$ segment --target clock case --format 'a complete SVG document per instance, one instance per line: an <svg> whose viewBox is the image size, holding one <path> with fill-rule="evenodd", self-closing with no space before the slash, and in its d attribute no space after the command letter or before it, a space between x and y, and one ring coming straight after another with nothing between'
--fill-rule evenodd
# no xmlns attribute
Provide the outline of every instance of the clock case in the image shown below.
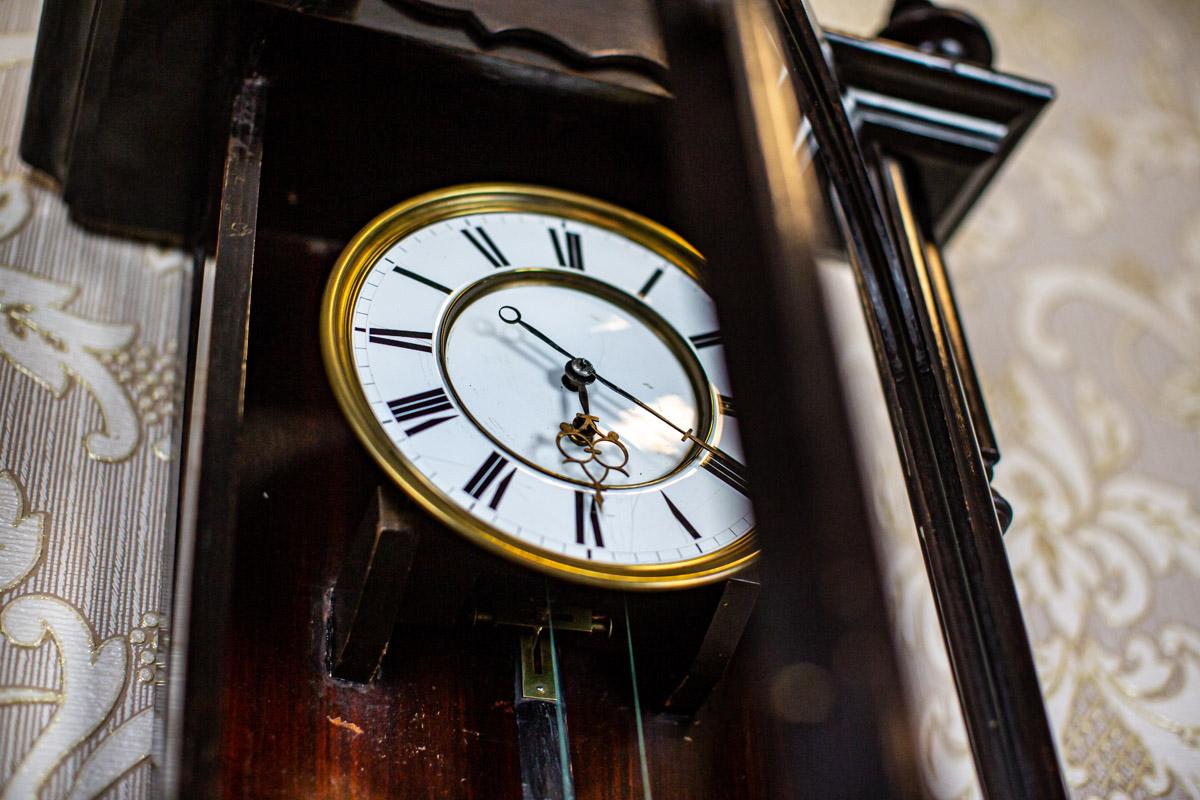
<svg viewBox="0 0 1200 800"><path fill-rule="evenodd" d="M183 243L197 249L189 395L174 594L175 626L160 742L160 790L185 796L311 794L319 779L338 778L344 788L421 795L440 786L496 798L519 782L511 719L484 700L512 698L512 637L467 623L489 614L458 581L473 573L517 605L541 584L435 529L386 486L339 416L320 368L315 323L319 291L341 246L363 222L398 199L466 180L514 180L571 189L630 208L681 232L724 269L715 276L757 485L788 489L756 494L768 586L728 676L692 727L648 727L655 781L680 796L779 796L778 792L892 797L916 793L912 751L888 732L906 724L866 512L812 263L812 236L790 226L771 181L799 177L766 147L771 125L755 112L734 6L664 2L662 36L652 7L630 0L585 9L512 2L246 2L191 5L47 1L22 149L25 158L59 180L75 219L93 227ZM817 43L802 10L782 1L775 6L784 46L818 142L831 211L860 271L882 270L887 303L875 307L877 332L907 340L882 375L953 339L919 398L892 390L889 400L919 522L927 524L927 556L984 791L993 796L1061 796L1061 785L993 512L933 514L976 498L998 456L948 288L923 308L896 311L914 276L937 274L937 249L898 249L908 228L932 246L945 241L1050 96L1049 89L965 62L889 43L829 35ZM572 727L604 738L605 758L572 742L579 796L607 796L632 782L636 752L628 696L630 681L591 634L566 650ZM770 713L781 668L794 663L829 664L850 635L871 670L847 674L835 715L797 725ZM699 601L661 616L666 652L661 670L648 658L650 697L667 698L712 624L720 586ZM917 44L972 39L919 3L898 3L890 34ZM363 623L346 624L337 591L398 590L400 580L370 581L372 569L404 570L411 576L400 599L367 593ZM385 637L391 641L378 681L365 686L339 682L328 670L369 663ZM850 617L823 590L834 566L858 575L858 601ZM371 732L370 747L336 738L335 719ZM339 663L350 632L363 632L367 656ZM561 586L566 606L599 608L592 593ZM411 541L383 559L379 544L389 531L404 531ZM839 113L841 93L857 93L854 117ZM969 425L929 432L937 418ZM763 293L756 280L788 289Z"/></svg>

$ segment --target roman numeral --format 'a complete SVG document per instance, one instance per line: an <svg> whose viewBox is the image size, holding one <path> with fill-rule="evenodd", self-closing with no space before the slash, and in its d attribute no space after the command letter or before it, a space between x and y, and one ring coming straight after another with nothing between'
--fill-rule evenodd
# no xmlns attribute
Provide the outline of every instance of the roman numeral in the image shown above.
<svg viewBox="0 0 1200 800"><path fill-rule="evenodd" d="M397 265L393 267L393 271L427 286L447 294L451 294L452 290L445 286L421 275L404 268Z"/></svg>
<svg viewBox="0 0 1200 800"><path fill-rule="evenodd" d="M744 495L748 495L747 483L744 466L731 458L717 453L709 453L707 458L702 462L701 466L724 482Z"/></svg>
<svg viewBox="0 0 1200 800"><path fill-rule="evenodd" d="M675 518L691 537L694 541L701 538L700 534L693 525L683 514L664 492L660 492L668 507L672 514Z"/></svg>
<svg viewBox="0 0 1200 800"><path fill-rule="evenodd" d="M585 505L587 501L587 496L583 491L575 490L575 510L576 538L577 544L583 545L587 544L587 529L589 520L594 542L594 547L603 548L604 544L600 522L599 512L593 495L590 504L590 511L585 514Z"/></svg>
<svg viewBox="0 0 1200 800"><path fill-rule="evenodd" d="M493 451L474 474L463 489L477 500L481 499L488 489L504 471L508 464L508 459ZM496 510L516 472L516 467L512 467L499 482L488 505L492 510Z"/></svg>
<svg viewBox="0 0 1200 800"><path fill-rule="evenodd" d="M499 250L483 228L475 227L473 236L471 231L465 228L461 231L476 249L495 267L509 266L509 262Z"/></svg>
<svg viewBox="0 0 1200 800"><path fill-rule="evenodd" d="M654 287L663 274L664 270L659 268L652 273L638 292L638 296L644 298Z"/></svg>
<svg viewBox="0 0 1200 800"><path fill-rule="evenodd" d="M388 402L388 407L397 423L405 422L423 417L430 417L453 409L443 388L438 388ZM454 418L458 415L456 413L443 416L435 416L406 429L405 433L410 436Z"/></svg>
<svg viewBox="0 0 1200 800"><path fill-rule="evenodd" d="M722 345L722 338L719 330L708 333L697 335L689 338L696 349L701 349L706 347Z"/></svg>
<svg viewBox="0 0 1200 800"><path fill-rule="evenodd" d="M564 249L561 245L558 232L552 227L549 231L559 265L582 271L584 267L581 249L581 240L579 234L571 232L565 232L566 247L564 259Z"/></svg>
<svg viewBox="0 0 1200 800"><path fill-rule="evenodd" d="M737 416L736 410L732 398L724 395L719 395L720 412L725 416L736 418Z"/></svg>
<svg viewBox="0 0 1200 800"><path fill-rule="evenodd" d="M370 342L429 353L433 352L431 344L432 334L428 332L424 332L382 328L370 328L368 334Z"/></svg>

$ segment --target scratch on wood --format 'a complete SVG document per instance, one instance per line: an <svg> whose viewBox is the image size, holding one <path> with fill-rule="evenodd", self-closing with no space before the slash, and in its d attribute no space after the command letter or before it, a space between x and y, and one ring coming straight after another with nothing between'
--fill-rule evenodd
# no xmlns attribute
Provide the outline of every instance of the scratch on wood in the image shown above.
<svg viewBox="0 0 1200 800"><path fill-rule="evenodd" d="M364 732L362 728L356 724L352 722L344 720L340 716L336 717L327 717L328 721L335 726L343 728L352 732L356 737Z"/></svg>

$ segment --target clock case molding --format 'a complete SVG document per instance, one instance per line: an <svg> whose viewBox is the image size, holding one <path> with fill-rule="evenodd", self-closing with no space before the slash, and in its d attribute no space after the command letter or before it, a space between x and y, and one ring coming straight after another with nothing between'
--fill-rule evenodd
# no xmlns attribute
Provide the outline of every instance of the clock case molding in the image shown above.
<svg viewBox="0 0 1200 800"><path fill-rule="evenodd" d="M347 564L355 529L378 503L380 477L336 412L316 356L315 308L324 277L345 240L379 209L428 189L479 179L541 183L601 197L674 227L710 257L792 290L762 294L730 268L713 276L724 319L757 321L789 359L787 389L762 361L749 322L726 325L746 422L755 485L794 484L788 498L756 496L768 587L721 693L761 703L770 666L805 660L827 663L835 643L853 628L877 636L875 685L851 697L847 713L818 725L782 728L717 708L727 731L764 725L771 743L758 768L789 786L826 794L854 774L884 797L913 792L912 757L886 744L883 729L904 717L869 527L815 277L797 264L812 264L812 232L798 237L765 187L795 172L768 153L764 122L753 114L745 47L731 5L676 3L545 4L538 2L219 2L193 5L46 0L22 145L24 158L59 182L75 219L85 226L192 246L198 264L177 556L166 572L175 576L171 683L164 701L161 789L191 797L265 788L230 762L268 767L263 751L230 730L235 720L258 719L287 740L300 718L271 714L328 666L329 589ZM999 535L1007 506L976 503L999 456L939 255L943 245L1052 95L1049 87L992 71L984 63L932 53L961 20L916 13L928 4L899 2L890 34L910 44L826 34L819 43L801 8L778 2L780 30L820 152L819 164L842 239L861 271L880 278L873 329L897 437L910 469L915 512L927 533L926 554L983 787L990 797L1025 788L1047 798L1063 791ZM866 600L854 625L823 604L820 571L834 561L860 565ZM470 647L459 634L421 634L406 652L429 669L453 670ZM449 614L452 583L438 579L390 609L428 622ZM430 557L475 564L504 583L521 577L439 530ZM332 699L353 695L321 678L306 719L317 727ZM916 396L896 377L924 363ZM796 759L826 767L778 778ZM812 322L801 331L778 322L797 315ZM576 780L605 772L576 762ZM709 619L700 613L684 617L701 633ZM726 219L727 207L746 208L744 219ZM318 659L298 665L288 647Z"/></svg>

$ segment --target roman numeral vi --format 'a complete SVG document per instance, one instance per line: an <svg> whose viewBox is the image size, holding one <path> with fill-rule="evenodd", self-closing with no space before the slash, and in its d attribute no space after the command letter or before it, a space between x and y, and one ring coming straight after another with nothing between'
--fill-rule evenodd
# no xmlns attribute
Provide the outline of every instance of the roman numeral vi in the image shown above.
<svg viewBox="0 0 1200 800"><path fill-rule="evenodd" d="M587 497L583 491L575 490L575 512L576 538L577 544L583 545L587 544L587 525L589 521L595 548L601 548L605 547L601 529L599 513L594 496L591 499L589 511L585 514L585 505L587 505Z"/></svg>

